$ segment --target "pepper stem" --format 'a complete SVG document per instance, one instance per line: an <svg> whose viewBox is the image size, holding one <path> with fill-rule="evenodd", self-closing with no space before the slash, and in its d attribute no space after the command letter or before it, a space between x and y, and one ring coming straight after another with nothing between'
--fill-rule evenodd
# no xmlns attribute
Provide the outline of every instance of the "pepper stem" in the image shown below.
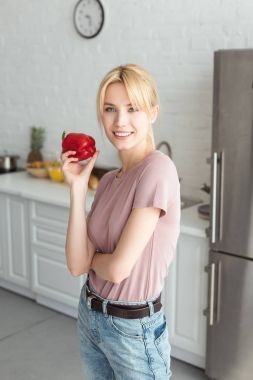
<svg viewBox="0 0 253 380"><path fill-rule="evenodd" d="M62 136L62 142L64 140L66 133L67 132L63 131Z"/></svg>

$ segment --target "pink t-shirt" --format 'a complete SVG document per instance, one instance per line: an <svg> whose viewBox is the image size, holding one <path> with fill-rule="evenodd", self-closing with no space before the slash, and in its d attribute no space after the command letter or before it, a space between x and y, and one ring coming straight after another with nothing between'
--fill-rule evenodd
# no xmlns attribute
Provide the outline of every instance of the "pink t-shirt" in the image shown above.
<svg viewBox="0 0 253 380"><path fill-rule="evenodd" d="M117 179L116 174L121 170L117 169L105 174L100 180L89 215L87 229L89 237L97 250L107 253L113 253L120 238L123 229L133 208L155 207L161 209L160 217L151 238L133 268L129 277L117 284L105 280L98 276L93 270L89 270L89 279L92 286L102 298L117 301L133 301L137 302L149 300L158 296L163 288L169 265L174 255L179 234L181 209L180 204L180 184L176 168L172 160L160 151L155 150L140 162Z"/></svg>

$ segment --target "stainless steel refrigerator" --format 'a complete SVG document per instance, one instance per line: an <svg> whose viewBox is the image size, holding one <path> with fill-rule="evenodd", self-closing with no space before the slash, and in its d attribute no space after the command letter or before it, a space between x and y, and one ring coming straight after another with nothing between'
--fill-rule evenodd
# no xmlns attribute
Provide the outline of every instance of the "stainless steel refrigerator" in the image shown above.
<svg viewBox="0 0 253 380"><path fill-rule="evenodd" d="M208 320L206 362L206 373L209 378L220 380L253 380L253 374L253 49L237 49L235 50L222 50L214 52L213 109L211 177L211 199L209 264L207 269L209 274L209 302L206 314Z"/></svg>

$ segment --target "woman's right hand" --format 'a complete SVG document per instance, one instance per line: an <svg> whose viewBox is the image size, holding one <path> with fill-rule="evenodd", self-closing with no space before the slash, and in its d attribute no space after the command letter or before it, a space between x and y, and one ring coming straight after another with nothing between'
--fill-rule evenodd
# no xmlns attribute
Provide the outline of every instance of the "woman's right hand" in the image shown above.
<svg viewBox="0 0 253 380"><path fill-rule="evenodd" d="M68 151L61 154L62 165L62 169L66 182L71 186L76 185L83 189L88 189L88 183L90 176L92 170L99 154L99 151L96 151L94 155L91 158L86 164L82 165L78 162L78 158L68 156L77 153L74 151Z"/></svg>

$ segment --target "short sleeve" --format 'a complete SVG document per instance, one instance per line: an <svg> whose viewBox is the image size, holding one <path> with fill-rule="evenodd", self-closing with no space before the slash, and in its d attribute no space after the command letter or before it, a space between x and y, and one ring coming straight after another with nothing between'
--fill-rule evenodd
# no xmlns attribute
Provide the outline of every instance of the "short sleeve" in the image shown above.
<svg viewBox="0 0 253 380"><path fill-rule="evenodd" d="M153 207L161 209L160 217L164 216L167 212L169 206L173 201L176 195L178 187L179 181L177 173L175 166L172 161L162 160L156 160L155 162L151 162L146 166L141 174L136 187L136 190L132 208L136 208Z"/></svg>
<svg viewBox="0 0 253 380"><path fill-rule="evenodd" d="M112 176L111 172L109 172L105 174L104 175L99 181L99 183L95 193L94 198L92 202L91 207L87 215L87 218L89 218L92 214L105 188L108 183L108 179L110 182L110 180Z"/></svg>

